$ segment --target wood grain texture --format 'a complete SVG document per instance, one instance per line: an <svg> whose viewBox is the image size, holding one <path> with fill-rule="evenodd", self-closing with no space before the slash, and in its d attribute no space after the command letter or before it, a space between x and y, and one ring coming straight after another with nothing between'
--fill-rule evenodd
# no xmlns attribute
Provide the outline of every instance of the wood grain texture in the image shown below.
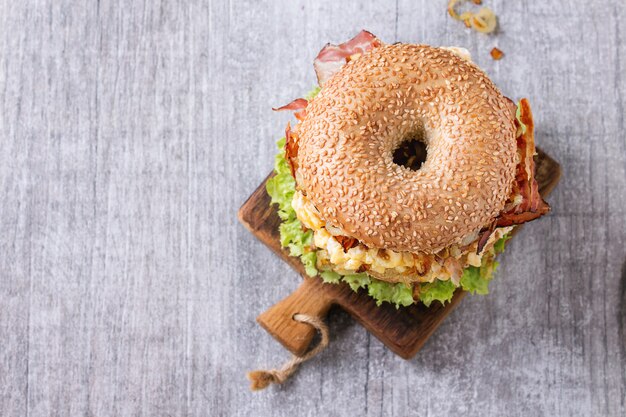
<svg viewBox="0 0 626 417"><path fill-rule="evenodd" d="M103 0L95 1L45 0L0 1L0 331L0 416L330 415L505 415L622 416L626 414L625 292L626 234L626 137L624 124L626 83L626 3L608 0L521 1L485 0L499 15L500 31L495 37L472 33L446 16L444 0L346 1ZM564 178L549 200L555 211L522 231L511 243L488 297L467 297L412 361L402 361L340 311L330 313L331 347L310 362L286 386L250 394L244 372L264 364L273 365L285 358L285 350L254 323L257 314L296 288L301 279L237 223L236 211L271 168L275 146L290 115L271 113L271 107L301 95L316 82L310 62L323 43L346 39L365 27L384 40L465 46L507 96L530 97L536 119L538 144L562 163ZM506 52L497 63L487 55L494 45Z"/></svg>
<svg viewBox="0 0 626 417"><path fill-rule="evenodd" d="M297 355L302 356L307 350L316 330L311 326L292 319L297 314L305 314L324 320L328 311L332 305L337 305L347 312L392 351L404 359L410 359L419 351L441 323L456 307L466 293L459 290L445 307L437 302L427 308L419 302L407 308L398 309L387 303L377 306L375 301L362 289L356 294L347 284L335 285L324 285L320 277L309 278L300 260L289 255L288 251L281 247L278 229L281 222L266 190L266 184L271 174L266 179L251 195L239 210L238 216L243 225L256 237L303 277L303 282L295 291L257 317L257 322L287 349ZM558 163L538 147L535 159L535 174L541 195L545 199L557 185L561 176L561 169ZM512 232L516 234L522 228L518 227Z"/></svg>

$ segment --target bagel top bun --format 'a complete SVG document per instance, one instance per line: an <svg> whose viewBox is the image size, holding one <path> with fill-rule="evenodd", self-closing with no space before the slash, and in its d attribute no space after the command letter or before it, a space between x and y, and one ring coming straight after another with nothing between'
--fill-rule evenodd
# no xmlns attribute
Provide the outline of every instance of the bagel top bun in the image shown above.
<svg viewBox="0 0 626 417"><path fill-rule="evenodd" d="M308 105L305 119L292 130L290 160L294 169L297 187L317 209L326 223L370 247L412 252L434 253L475 234L488 224L502 211L511 192L518 161L514 103L503 95L477 66L448 50L424 45L396 44L378 47L349 62L326 82L320 92ZM426 143L427 155L425 162L415 171L394 163L393 153L403 141L416 138Z"/></svg>

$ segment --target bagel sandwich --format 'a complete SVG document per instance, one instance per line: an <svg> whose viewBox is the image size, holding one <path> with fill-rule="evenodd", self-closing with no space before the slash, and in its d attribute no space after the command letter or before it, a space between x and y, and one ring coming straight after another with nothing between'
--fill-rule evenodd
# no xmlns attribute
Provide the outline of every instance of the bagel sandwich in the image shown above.
<svg viewBox="0 0 626 417"><path fill-rule="evenodd" d="M379 303L388 302L400 306L449 302L457 289L485 295L497 266L496 255L502 252L513 228L546 214L551 208L540 196L535 178L533 122L529 101L523 98L517 104L505 97L463 48L405 44L386 44L365 30L349 41L338 45L327 44L315 58L314 67L319 85L311 93L275 110L293 110L298 123L288 124L275 161L275 174L267 183L267 191L281 218L280 244L301 259L308 276L320 276L326 283L347 283L355 292L362 288Z"/></svg>

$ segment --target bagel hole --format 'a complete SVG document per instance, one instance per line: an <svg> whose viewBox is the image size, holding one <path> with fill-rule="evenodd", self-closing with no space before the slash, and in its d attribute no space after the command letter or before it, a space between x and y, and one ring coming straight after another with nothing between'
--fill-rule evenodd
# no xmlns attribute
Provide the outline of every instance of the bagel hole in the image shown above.
<svg viewBox="0 0 626 417"><path fill-rule="evenodd" d="M398 165L403 166L411 170L415 171L419 170L422 165L426 160L427 156L427 149L425 143L419 139L415 138L411 138L401 142L397 149L393 153L393 161Z"/></svg>

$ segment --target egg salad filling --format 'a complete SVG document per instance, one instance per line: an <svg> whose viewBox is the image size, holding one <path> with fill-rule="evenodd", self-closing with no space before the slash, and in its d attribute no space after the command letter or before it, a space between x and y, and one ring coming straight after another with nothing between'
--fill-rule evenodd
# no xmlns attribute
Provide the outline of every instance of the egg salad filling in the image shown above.
<svg viewBox="0 0 626 417"><path fill-rule="evenodd" d="M477 254L478 239L463 247L454 245L435 254L421 254L380 249L370 248L360 243L346 250L336 238L341 235L341 230L327 224L313 204L299 191L295 191L291 205L303 226L313 231L313 244L317 249L317 268L321 270L333 270L341 274L352 274L367 271L382 275L394 277L392 281L401 282L432 282L436 279L443 281L452 280L458 285L463 269L469 266L480 267L485 254L489 254L495 243L510 232L513 227L499 228L493 232L482 250Z"/></svg>

